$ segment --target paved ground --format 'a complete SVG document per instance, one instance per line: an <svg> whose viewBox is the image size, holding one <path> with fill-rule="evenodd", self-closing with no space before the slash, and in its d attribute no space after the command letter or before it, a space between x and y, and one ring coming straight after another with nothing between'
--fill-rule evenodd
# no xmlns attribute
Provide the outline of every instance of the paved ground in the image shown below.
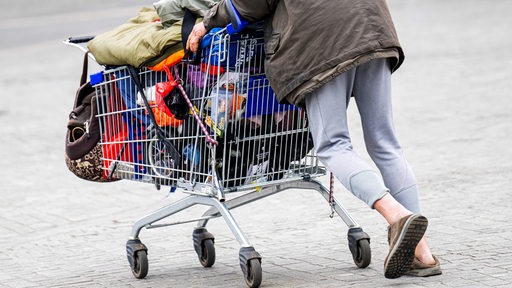
<svg viewBox="0 0 512 288"><path fill-rule="evenodd" d="M359 269L353 264L346 240L346 227L339 218L330 219L328 205L315 191L288 191L251 204L233 212L241 227L263 258L263 287L388 287L510 287L512 283L512 229L510 204L512 200L512 136L512 72L511 1L445 0L415 1L393 0L390 5L400 37L407 54L405 65L394 75L395 115L397 129L419 180L424 213L431 220L428 235L433 251L442 261L444 272L442 276L424 279L405 277L390 281L384 278L382 265L386 252L386 226L376 213L369 210L337 184L335 193L372 238L373 263L366 269ZM198 262L191 241L192 224L142 231L141 238L149 248L150 270L146 280L132 278L123 247L134 221L148 212L185 196L179 192L171 196L150 186L126 181L108 184L87 183L76 178L67 170L62 157L66 119L79 78L82 54L77 50L63 45L59 42L69 36L95 34L110 28L135 14L137 7L152 1L73 1L74 8L68 0L22 1L9 0L0 2L0 95L0 161L2 168L0 175L0 287L246 287L238 262L238 244L221 219L213 221L207 226L216 236L217 261L211 269L203 269ZM354 145L363 152L355 110L351 107ZM183 212L179 217L185 219L201 216L203 208Z"/></svg>

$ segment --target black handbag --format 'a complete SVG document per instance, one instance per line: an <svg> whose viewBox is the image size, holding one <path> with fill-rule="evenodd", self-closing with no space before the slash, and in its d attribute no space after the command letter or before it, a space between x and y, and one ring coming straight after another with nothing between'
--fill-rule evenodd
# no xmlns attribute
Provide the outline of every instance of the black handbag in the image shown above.
<svg viewBox="0 0 512 288"><path fill-rule="evenodd" d="M88 81L86 83L88 67L88 52L84 55L83 69L80 84L75 97L73 108L69 116L69 120L67 126L65 145L65 161L67 166L70 171L80 178L87 180L98 182L108 182L118 180L108 177L103 168L103 155L100 143L101 134L99 121L96 116L98 112L98 103L106 100L106 95L97 95L94 87Z"/></svg>

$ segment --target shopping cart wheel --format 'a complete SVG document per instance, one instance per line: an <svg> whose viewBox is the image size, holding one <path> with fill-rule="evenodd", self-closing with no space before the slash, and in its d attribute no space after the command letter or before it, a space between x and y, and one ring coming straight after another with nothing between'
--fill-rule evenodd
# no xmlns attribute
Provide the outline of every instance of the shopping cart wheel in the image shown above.
<svg viewBox="0 0 512 288"><path fill-rule="evenodd" d="M259 287L262 281L261 257L258 252L255 251L253 247L242 247L240 250L240 262L241 268L245 278L246 283L250 288L254 288Z"/></svg>
<svg viewBox="0 0 512 288"><path fill-rule="evenodd" d="M193 233L193 237L194 247L198 256L200 262L203 267L211 267L215 263L216 253L215 255L214 239L213 235L204 228L196 228Z"/></svg>
<svg viewBox="0 0 512 288"><path fill-rule="evenodd" d="M203 267L209 267L213 266L216 257L215 252L214 243L212 239L207 239L202 242L202 254L199 258L200 262Z"/></svg>
<svg viewBox="0 0 512 288"><path fill-rule="evenodd" d="M262 281L262 271L260 259L250 259L247 265L248 270L248 274L245 279L246 283L250 288L254 288L259 287Z"/></svg>
<svg viewBox="0 0 512 288"><path fill-rule="evenodd" d="M127 241L126 248L127 252L127 256L133 275L138 279L142 279L146 277L148 272L148 268L147 247L138 239L131 239Z"/></svg>
<svg viewBox="0 0 512 288"><path fill-rule="evenodd" d="M147 252L143 250L140 250L135 253L134 263L134 267L132 268L132 272L136 279L142 279L146 277L148 272L148 263Z"/></svg>
<svg viewBox="0 0 512 288"><path fill-rule="evenodd" d="M370 238L367 233L363 232L362 228L356 227L358 228L351 228L348 232L349 248L352 254L355 263L357 267L362 268L367 268L371 261L371 257Z"/></svg>
<svg viewBox="0 0 512 288"><path fill-rule="evenodd" d="M357 267L361 268L365 268L368 267L371 261L371 250L369 241L367 239L363 239L358 242L357 250L357 254L354 258L354 261Z"/></svg>

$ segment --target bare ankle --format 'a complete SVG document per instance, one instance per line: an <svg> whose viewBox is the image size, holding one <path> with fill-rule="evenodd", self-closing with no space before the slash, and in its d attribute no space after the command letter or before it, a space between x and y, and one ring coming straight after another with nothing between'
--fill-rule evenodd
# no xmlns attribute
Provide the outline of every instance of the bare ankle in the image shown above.
<svg viewBox="0 0 512 288"><path fill-rule="evenodd" d="M374 207L386 220L389 224L393 224L405 217L412 214L411 212L406 209L400 204L388 193L383 197L374 203Z"/></svg>
<svg viewBox="0 0 512 288"><path fill-rule="evenodd" d="M416 258L422 263L432 265L430 264L435 264L435 260L432 255L433 254L428 254L430 255L416 255Z"/></svg>
<svg viewBox="0 0 512 288"><path fill-rule="evenodd" d="M421 262L425 264L433 264L435 263L435 259L433 257L425 238L423 238L418 244L415 251L415 257Z"/></svg>

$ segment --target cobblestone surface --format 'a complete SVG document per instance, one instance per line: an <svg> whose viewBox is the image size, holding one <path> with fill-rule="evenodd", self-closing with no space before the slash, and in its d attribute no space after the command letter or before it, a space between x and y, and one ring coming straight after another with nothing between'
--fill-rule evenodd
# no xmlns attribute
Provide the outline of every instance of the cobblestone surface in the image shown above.
<svg viewBox="0 0 512 288"><path fill-rule="evenodd" d="M335 287L346 286L369 287L510 287L512 283L512 228L510 204L512 200L512 136L512 60L510 53L511 1L441 0L419 1L395 0L389 3L407 58L405 64L394 76L395 115L397 130L419 180L424 214L430 219L428 235L433 252L441 259L444 275L424 279L405 277L389 281L383 277L383 263L387 250L385 221L337 184L335 194L371 237L372 263L367 269L358 269L353 263L346 239L347 226L338 218L329 218L329 206L316 191L289 190L232 211L247 237L262 256L263 280L262 287ZM105 184L83 182L68 172L63 159L65 124L80 75L82 54L77 50L59 43L67 37L99 33L134 15L140 5L150 5L152 1L86 1L75 1L79 10L56 0L40 1L7 1L0 2L0 35L2 42L0 49L0 88L1 94L0 123L0 186L0 287L246 287L238 261L239 244L221 219L212 220L207 227L215 236L217 260L212 269L201 268L194 250L191 235L194 223L142 231L141 239L149 248L149 274L145 280L137 280L131 274L125 254L125 244L133 223L141 216L185 196L181 191L170 195L149 185L123 181ZM355 148L364 152L355 109L353 104L350 109ZM194 219L205 210L199 207L184 211L176 216L180 220Z"/></svg>

